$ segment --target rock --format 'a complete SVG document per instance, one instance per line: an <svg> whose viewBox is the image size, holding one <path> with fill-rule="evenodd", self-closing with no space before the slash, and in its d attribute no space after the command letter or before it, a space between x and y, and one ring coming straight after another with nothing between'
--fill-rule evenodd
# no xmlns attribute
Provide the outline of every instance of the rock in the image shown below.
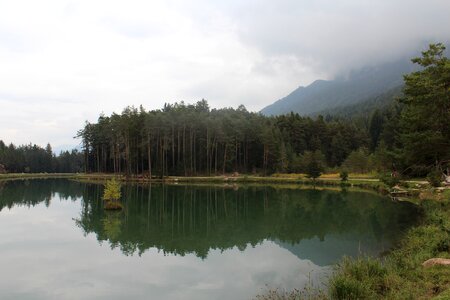
<svg viewBox="0 0 450 300"><path fill-rule="evenodd" d="M433 258L426 261L422 264L425 267L431 267L437 265L443 265L450 266L450 259L440 258Z"/></svg>

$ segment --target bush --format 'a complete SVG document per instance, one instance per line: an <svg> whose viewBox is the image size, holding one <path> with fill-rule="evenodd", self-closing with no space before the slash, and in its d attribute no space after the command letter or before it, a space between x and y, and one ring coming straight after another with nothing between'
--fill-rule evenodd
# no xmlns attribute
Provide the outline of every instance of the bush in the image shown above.
<svg viewBox="0 0 450 300"><path fill-rule="evenodd" d="M435 187L439 187L441 184L442 175L440 171L436 170L434 170L427 174L427 179L431 185L431 186Z"/></svg>
<svg viewBox="0 0 450 300"><path fill-rule="evenodd" d="M381 174L379 177L380 181L387 185L388 186L392 188L400 182L400 178L397 176L393 176L390 174Z"/></svg>
<svg viewBox="0 0 450 300"><path fill-rule="evenodd" d="M340 175L341 181L347 181L348 179L348 172L345 170L344 170L340 172Z"/></svg>
<svg viewBox="0 0 450 300"><path fill-rule="evenodd" d="M307 164L306 175L309 178L314 180L322 175L323 168L319 163L319 162L314 159Z"/></svg>
<svg viewBox="0 0 450 300"><path fill-rule="evenodd" d="M103 199L107 201L110 200L119 200L121 196L120 185L121 184L115 180L117 179L114 178L112 179L107 181L105 185L105 191L104 189Z"/></svg>

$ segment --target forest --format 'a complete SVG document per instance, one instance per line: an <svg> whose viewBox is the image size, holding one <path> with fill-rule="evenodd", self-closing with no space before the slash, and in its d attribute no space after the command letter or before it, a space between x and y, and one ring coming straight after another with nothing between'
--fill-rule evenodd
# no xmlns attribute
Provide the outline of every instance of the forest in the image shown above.
<svg viewBox="0 0 450 300"><path fill-rule="evenodd" d="M85 155L85 163L88 172L114 172L132 174L146 173L160 176L171 175L181 175L188 176L221 174L231 172L269 174L275 172L301 171L304 155L316 156L331 166L340 164L350 152L364 145L364 132L345 122L326 122L323 118L311 119L292 114L275 118L268 118L256 113L248 112L242 105L238 108L210 109L206 101L202 100L193 105L187 105L183 103L167 104L160 110L147 111L143 108L128 107L120 114L114 114L108 117L101 116L96 124L87 123L83 130L79 131ZM339 152L329 151L339 148Z"/></svg>
<svg viewBox="0 0 450 300"><path fill-rule="evenodd" d="M44 148L34 144L16 146L13 144L7 145L0 139L0 173L4 172L17 173L74 173L83 171L83 154L76 150L68 151L63 151L57 156L53 153L51 145L49 144Z"/></svg>
<svg viewBox="0 0 450 300"><path fill-rule="evenodd" d="M450 69L449 59L444 55L445 48L443 44L434 44L419 57L411 60L421 68L404 76L404 90L386 94L389 99L380 100L381 105L377 107L370 103L370 113L363 107L347 108L348 113L342 112L311 117L292 113L278 116L265 116L260 113L250 112L242 105L237 108L211 109L206 99L193 104L178 103L167 104L161 109L147 111L144 107L127 107L119 114L101 115L95 123L87 122L77 135L81 142L83 151L62 152L59 156L53 156L50 145L43 149L38 146L26 145L17 147L0 142L0 162L8 172L92 172L132 174L163 177L168 175L189 176L208 176L233 173L254 174L266 176L278 172L304 173L313 167L322 172L342 170L361 173L373 171L395 173L412 176L423 176L436 169L444 170L450 162L450 97L449 93Z"/></svg>

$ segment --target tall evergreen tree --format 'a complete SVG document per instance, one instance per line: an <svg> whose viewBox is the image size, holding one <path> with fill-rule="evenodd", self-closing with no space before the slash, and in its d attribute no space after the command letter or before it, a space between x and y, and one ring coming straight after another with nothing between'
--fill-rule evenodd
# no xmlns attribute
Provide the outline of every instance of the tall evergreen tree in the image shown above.
<svg viewBox="0 0 450 300"><path fill-rule="evenodd" d="M450 160L450 62L448 58L444 56L445 45L439 43L430 45L428 50L423 52L421 57L412 59L412 61L422 67L420 70L404 76L405 83L404 92L404 96L399 100L405 105L401 115L401 140L403 148L403 157L407 166L417 170L426 170L432 167L433 165L438 166Z"/></svg>

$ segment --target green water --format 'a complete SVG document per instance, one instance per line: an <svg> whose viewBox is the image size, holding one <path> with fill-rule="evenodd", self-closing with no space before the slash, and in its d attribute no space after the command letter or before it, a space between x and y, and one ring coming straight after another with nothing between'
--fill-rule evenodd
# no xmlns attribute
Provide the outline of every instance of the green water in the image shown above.
<svg viewBox="0 0 450 300"><path fill-rule="evenodd" d="M419 213L414 205L396 202L371 193L327 191L265 187L185 186L143 186L131 185L122 188L124 210L120 212L107 212L103 210L101 196L104 188L100 185L79 183L66 180L31 180L0 183L0 299L249 299L266 291L268 287L285 289L302 288L308 281L318 287L325 283L332 264L345 255L354 256L361 254L377 255L390 249L404 231L414 223Z"/></svg>

